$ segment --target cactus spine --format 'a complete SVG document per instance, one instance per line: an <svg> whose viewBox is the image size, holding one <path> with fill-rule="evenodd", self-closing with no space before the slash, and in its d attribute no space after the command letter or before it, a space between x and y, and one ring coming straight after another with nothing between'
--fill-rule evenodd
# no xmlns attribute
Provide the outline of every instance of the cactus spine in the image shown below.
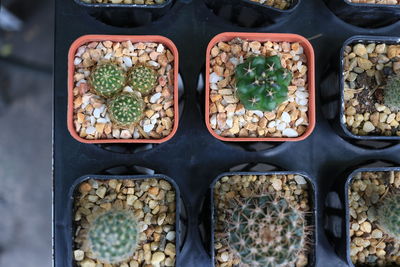
<svg viewBox="0 0 400 267"><path fill-rule="evenodd" d="M121 91L124 85L126 80L126 76L123 70L118 66L114 64L110 63L105 63L96 66L93 70L90 77L90 83L95 93L99 95L107 98L112 96Z"/></svg>
<svg viewBox="0 0 400 267"><path fill-rule="evenodd" d="M143 100L133 93L125 93L125 92L116 96L109 101L108 108L110 118L113 122L119 126L123 127L127 127L140 120L143 116L144 104Z"/></svg>
<svg viewBox="0 0 400 267"><path fill-rule="evenodd" d="M88 236L90 247L93 254L97 259L104 263L112 264L127 260L133 255L138 245L138 223L131 211L109 211L97 217L90 226Z"/></svg>
<svg viewBox="0 0 400 267"><path fill-rule="evenodd" d="M274 110L283 102L287 99L288 89L292 79L292 74L286 69L282 67L280 57L276 56L267 57L261 56L257 56L255 57L249 57L244 63L240 64L236 67L235 72L237 95L244 107L249 110L255 110L270 111Z"/></svg>
<svg viewBox="0 0 400 267"><path fill-rule="evenodd" d="M305 231L306 224L304 214L296 209L292 208L284 198L277 199L269 195L250 197L243 200L233 200L230 204L230 208L231 212L227 221L228 242L230 247L240 258L241 266L254 267L254 266L273 267L295 266L298 254L305 249L307 233Z"/></svg>
<svg viewBox="0 0 400 267"><path fill-rule="evenodd" d="M391 237L400 240L400 194L391 193L387 196L381 201L377 210L377 221L380 228L387 234Z"/></svg>
<svg viewBox="0 0 400 267"><path fill-rule="evenodd" d="M397 112L400 111L400 75L396 75L389 77L389 78L386 85L384 89L384 104L388 107L393 111Z"/></svg>
<svg viewBox="0 0 400 267"><path fill-rule="evenodd" d="M149 67L147 67L143 65L137 65L132 68L129 73L129 84L132 88L132 89L137 91L141 93L142 95L146 95L150 93L155 88L157 81L158 76L156 71L153 69Z"/></svg>

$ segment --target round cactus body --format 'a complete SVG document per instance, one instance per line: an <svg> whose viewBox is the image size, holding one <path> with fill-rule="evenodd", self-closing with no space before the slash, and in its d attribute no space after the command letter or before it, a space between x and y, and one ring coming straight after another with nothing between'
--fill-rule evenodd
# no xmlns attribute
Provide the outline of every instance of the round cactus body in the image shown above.
<svg viewBox="0 0 400 267"><path fill-rule="evenodd" d="M288 94L288 86L290 85L292 78L292 74L286 69L281 66L280 56L263 57L265 56L259 56L255 57L249 57L244 63L237 65L235 72L237 95L244 107L249 110L271 111L276 109L278 105L287 100Z"/></svg>
<svg viewBox="0 0 400 267"><path fill-rule="evenodd" d="M91 250L95 258L104 263L112 264L127 260L133 255L138 245L138 222L134 217L132 211L109 211L97 217L89 227L88 237Z"/></svg>
<svg viewBox="0 0 400 267"><path fill-rule="evenodd" d="M141 93L142 95L146 95L150 93L155 88L157 81L158 77L157 72L153 69L149 67L147 67L143 65L137 65L132 68L129 74L129 84L132 88L132 89L137 91Z"/></svg>
<svg viewBox="0 0 400 267"><path fill-rule="evenodd" d="M121 91L124 85L126 80L126 76L123 70L118 66L114 64L110 63L104 63L106 64L101 64L95 67L92 72L90 78L90 83L95 93L101 96L106 97L110 97Z"/></svg>
<svg viewBox="0 0 400 267"><path fill-rule="evenodd" d="M377 221L380 228L387 234L391 237L400 240L400 194L396 194L392 193L384 198L379 204L377 211Z"/></svg>
<svg viewBox="0 0 400 267"><path fill-rule="evenodd" d="M231 213L227 221L228 241L230 247L240 258L241 263L240 266L253 267L257 266L268 267L278 267L295 266L296 261L300 252L304 250L306 235L305 228L306 224L304 216L301 212L291 207L285 199L276 199L270 195L251 197L244 200L235 200L231 202Z"/></svg>
<svg viewBox="0 0 400 267"><path fill-rule="evenodd" d="M384 89L384 104L388 107L393 111L397 112L400 111L400 75L394 75L396 76L389 77L389 78L386 85Z"/></svg>
<svg viewBox="0 0 400 267"><path fill-rule="evenodd" d="M123 93L116 96L109 101L108 108L109 113L111 121L119 126L129 126L138 121L142 118L143 114L144 104L143 100L137 96L133 93Z"/></svg>

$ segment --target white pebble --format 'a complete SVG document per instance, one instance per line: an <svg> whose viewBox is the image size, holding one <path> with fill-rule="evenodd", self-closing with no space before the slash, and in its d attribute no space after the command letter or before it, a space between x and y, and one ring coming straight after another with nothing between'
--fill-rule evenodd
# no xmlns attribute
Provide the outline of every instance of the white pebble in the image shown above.
<svg viewBox="0 0 400 267"><path fill-rule="evenodd" d="M226 121L227 126L230 128L234 127L233 126L233 119L232 118L228 118Z"/></svg>
<svg viewBox="0 0 400 267"><path fill-rule="evenodd" d="M82 59L77 57L74 59L74 65L79 65L82 61Z"/></svg>
<svg viewBox="0 0 400 267"><path fill-rule="evenodd" d="M118 129L113 129L112 134L113 137L118 139L120 136L120 130Z"/></svg>
<svg viewBox="0 0 400 267"><path fill-rule="evenodd" d="M287 124L290 123L291 119L289 113L287 112L283 112L281 116L281 120Z"/></svg>
<svg viewBox="0 0 400 267"><path fill-rule="evenodd" d="M307 182L304 177L299 175L295 175L294 178L298 185L302 185L307 184Z"/></svg>
<svg viewBox="0 0 400 267"><path fill-rule="evenodd" d="M155 103L159 100L162 94L161 93L157 93L153 95L150 99L150 103L154 104Z"/></svg>
<svg viewBox="0 0 400 267"><path fill-rule="evenodd" d="M98 119L99 117L100 119L101 110L99 108L95 108L97 109L94 109L93 114L94 117Z"/></svg>
<svg viewBox="0 0 400 267"><path fill-rule="evenodd" d="M214 90L218 90L218 87L216 83L211 83L210 86L211 89Z"/></svg>
<svg viewBox="0 0 400 267"><path fill-rule="evenodd" d="M295 125L296 127L302 124L304 120L303 118L300 118L296 120Z"/></svg>
<svg viewBox="0 0 400 267"><path fill-rule="evenodd" d="M262 111L258 110L254 110L253 113L259 117L261 118L265 115L264 114Z"/></svg>
<svg viewBox="0 0 400 267"><path fill-rule="evenodd" d="M96 122L101 123L107 123L108 122L106 118L100 118L96 120L98 121Z"/></svg>
<svg viewBox="0 0 400 267"><path fill-rule="evenodd" d="M127 92L132 93L134 92L132 88L129 86L127 86L123 88L123 92Z"/></svg>
<svg viewBox="0 0 400 267"><path fill-rule="evenodd" d="M129 130L122 130L120 136L120 138L124 139L128 139L132 137L131 132L130 134Z"/></svg>
<svg viewBox="0 0 400 267"><path fill-rule="evenodd" d="M140 135L138 130L136 127L133 134L133 138L135 139L139 139Z"/></svg>
<svg viewBox="0 0 400 267"><path fill-rule="evenodd" d="M164 50L164 46L161 44L159 44L156 50L158 53L162 53Z"/></svg>
<svg viewBox="0 0 400 267"><path fill-rule="evenodd" d="M217 121L216 116L216 114L213 114L210 119L210 122L211 126L215 128L216 126Z"/></svg>
<svg viewBox="0 0 400 267"><path fill-rule="evenodd" d="M168 241L172 241L175 240L175 234L176 236L175 231L171 231L167 233L166 238Z"/></svg>
<svg viewBox="0 0 400 267"><path fill-rule="evenodd" d="M298 101L298 104L302 106L306 106L308 103L308 99L300 99L300 101Z"/></svg>
<svg viewBox="0 0 400 267"><path fill-rule="evenodd" d="M281 123L277 125L277 130L282 131L286 128L286 123L284 122Z"/></svg>
<svg viewBox="0 0 400 267"><path fill-rule="evenodd" d="M145 124L143 128L144 132L148 133L152 131L155 125L153 124Z"/></svg>
<svg viewBox="0 0 400 267"><path fill-rule="evenodd" d="M160 67L160 64L154 61L149 61L148 64L152 66L157 68Z"/></svg>
<svg viewBox="0 0 400 267"><path fill-rule="evenodd" d="M298 132L296 130L289 128L285 128L287 129L283 130L282 135L288 137L298 137Z"/></svg>
<svg viewBox="0 0 400 267"><path fill-rule="evenodd" d="M75 56L80 57L82 56L86 49L86 46L82 46L77 49L77 54L76 52Z"/></svg>
<svg viewBox="0 0 400 267"><path fill-rule="evenodd" d="M272 121L268 123L268 128L274 128L276 126L276 122L274 121Z"/></svg>
<svg viewBox="0 0 400 267"><path fill-rule="evenodd" d="M94 116L90 116L90 122L92 126L95 124L96 120Z"/></svg>
<svg viewBox="0 0 400 267"><path fill-rule="evenodd" d="M86 128L86 134L91 135L95 133L96 132L96 128L92 126L88 126L90 127Z"/></svg>
<svg viewBox="0 0 400 267"><path fill-rule="evenodd" d="M112 53L107 53L104 57L104 59L108 60L112 57Z"/></svg>
<svg viewBox="0 0 400 267"><path fill-rule="evenodd" d="M122 59L126 67L130 68L131 66L132 68L132 61L130 57L123 57Z"/></svg>
<svg viewBox="0 0 400 267"><path fill-rule="evenodd" d="M230 62L234 65L235 65L235 66L239 64L239 60L238 59L233 57L234 58L230 58Z"/></svg>
<svg viewBox="0 0 400 267"><path fill-rule="evenodd" d="M221 79L222 81L222 77L218 76L214 71L212 74L211 72L209 79L210 77L210 83L216 83L220 81Z"/></svg>
<svg viewBox="0 0 400 267"><path fill-rule="evenodd" d="M309 95L308 92L302 91L296 91L295 95L300 99L304 99L308 98Z"/></svg>

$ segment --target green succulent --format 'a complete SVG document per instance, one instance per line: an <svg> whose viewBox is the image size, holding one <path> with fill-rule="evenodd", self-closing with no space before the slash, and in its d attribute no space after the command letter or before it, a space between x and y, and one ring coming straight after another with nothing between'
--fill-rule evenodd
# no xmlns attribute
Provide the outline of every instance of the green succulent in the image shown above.
<svg viewBox="0 0 400 267"><path fill-rule="evenodd" d="M257 56L255 57L250 57L243 63L238 65L235 70L235 74L237 93L239 99L246 109L251 110L271 111L276 109L278 105L288 99L288 86L290 85L292 78L292 74L286 69L282 67L280 57L276 56L265 57L263 56Z"/></svg>
<svg viewBox="0 0 400 267"><path fill-rule="evenodd" d="M89 79L91 86L95 93L106 98L111 97L122 90L126 80L126 76L124 72L118 65L111 63L105 63L96 66L93 70Z"/></svg>
<svg viewBox="0 0 400 267"><path fill-rule="evenodd" d="M91 224L89 228L88 237L90 248L95 258L104 263L112 264L127 260L134 254L138 245L138 235L139 229L137 220L133 215L132 211L124 211L109 211L97 217Z"/></svg>
<svg viewBox="0 0 400 267"><path fill-rule="evenodd" d="M392 193L387 196L381 201L379 203L379 207L375 210L377 210L377 221L380 228L387 234L391 237L400 240L400 194L396 194Z"/></svg>
<svg viewBox="0 0 400 267"><path fill-rule="evenodd" d="M143 114L144 106L144 101L133 93L128 93L124 92L114 97L109 101L108 106L108 110L110 118L112 122L119 126L129 126L138 121L142 118Z"/></svg>
<svg viewBox="0 0 400 267"><path fill-rule="evenodd" d="M384 104L388 107L393 111L397 112L400 111L400 75L394 75L390 77L389 78L386 85L384 89Z"/></svg>
<svg viewBox="0 0 400 267"><path fill-rule="evenodd" d="M306 238L307 234L305 229L306 225L304 214L296 209L292 208L284 198L277 199L270 195L265 195L261 196L252 197L242 200L235 200L230 203L230 207L231 213L227 221L228 240L229 246L240 258L241 266L283 267L290 266L295 266L299 253L304 250L306 243Z"/></svg>
<svg viewBox="0 0 400 267"><path fill-rule="evenodd" d="M152 92L152 91L155 87L157 83L158 76L157 72L153 69L149 67L140 64L135 66L130 70L128 77L129 81L129 85L131 86L133 90L139 91L142 95L146 95Z"/></svg>

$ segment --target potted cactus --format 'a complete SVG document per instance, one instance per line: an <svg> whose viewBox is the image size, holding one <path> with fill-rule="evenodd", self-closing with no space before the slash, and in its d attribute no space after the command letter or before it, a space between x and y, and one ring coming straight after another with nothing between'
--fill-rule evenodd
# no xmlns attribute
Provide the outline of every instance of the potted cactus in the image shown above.
<svg viewBox="0 0 400 267"><path fill-rule="evenodd" d="M400 103L399 98L400 86L400 45L396 38L386 37L354 36L346 41L342 49L342 58L340 66L340 75L342 99L341 112L341 126L347 136L358 139L369 139L398 140L400 136Z"/></svg>
<svg viewBox="0 0 400 267"><path fill-rule="evenodd" d="M315 124L315 105L314 56L311 44L301 36L289 34L238 33L224 33L217 36L210 41L207 51L206 76L206 124L209 131L214 137L224 141L297 141L305 139L313 131Z"/></svg>
<svg viewBox="0 0 400 267"><path fill-rule="evenodd" d="M229 173L223 174L216 179L212 186L212 202L214 206L212 217L214 229L212 243L214 266L264 266L268 267L283 266L306 266L314 261L313 250L311 246L313 238L312 224L313 218L313 188L307 177L301 174L285 172L278 172L274 173ZM295 190L298 195L293 198Z"/></svg>
<svg viewBox="0 0 400 267"><path fill-rule="evenodd" d="M175 134L178 124L178 58L177 49L171 41L163 37L157 36L102 36L88 35L79 38L72 45L69 52L69 66L68 89L69 96L68 109L68 128L71 134L76 140L86 143L159 143L167 141Z"/></svg>
<svg viewBox="0 0 400 267"><path fill-rule="evenodd" d="M150 264L154 266L175 266L178 255L176 248L179 243L179 192L175 184L167 177L159 175L147 176L105 176L91 175L80 178L76 186L71 191L72 207L71 222L73 219L73 244L72 251L73 261L76 266L95 266L101 264L107 266L142 266L142 264Z"/></svg>

